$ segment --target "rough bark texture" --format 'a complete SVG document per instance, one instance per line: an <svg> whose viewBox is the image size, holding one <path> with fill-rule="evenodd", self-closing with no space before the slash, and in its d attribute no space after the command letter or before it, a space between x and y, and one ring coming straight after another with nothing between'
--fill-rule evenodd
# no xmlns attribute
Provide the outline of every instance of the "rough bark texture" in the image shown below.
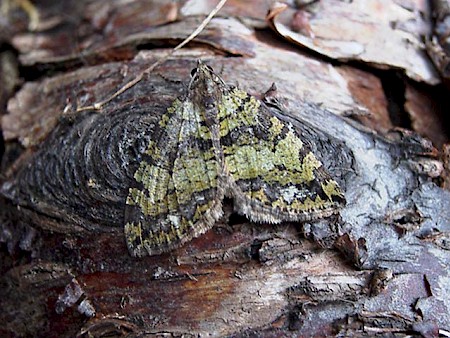
<svg viewBox="0 0 450 338"><path fill-rule="evenodd" d="M7 1L2 9L0 66L3 144L0 189L0 239L1 243L0 332L1 336L117 336L172 335L289 337L319 335L421 335L430 337L450 331L450 201L449 184L448 119L445 115L447 87L430 87L440 81L420 43L410 50L394 41L400 37L417 41L433 31L430 9L421 1L379 1L376 10L368 11L359 2L322 1L282 11L272 6L267 25L264 17L270 4L258 1L231 1L193 43L163 63L139 83L97 111L79 109L104 99L160 58L177 42L186 37L213 7L214 2L110 1L36 1L31 10L24 1ZM309 142L309 146L344 189L347 205L338 216L314 222L275 225L253 223L232 212L232 201L227 201L224 217L212 230L172 253L138 259L129 256L123 233L123 213L128 187L142 151L152 136L153 127L173 100L182 95L198 57L214 68L226 80L261 98L274 82L278 90L270 95L279 108L273 111L279 118L290 121ZM352 54L346 42L331 36L352 27L360 9L366 14L352 34ZM345 27L328 13L344 13ZM353 53L370 40L365 53ZM394 24L384 23L384 13L389 13ZM319 50L309 49L314 39ZM351 58L359 63L343 64Z"/></svg>

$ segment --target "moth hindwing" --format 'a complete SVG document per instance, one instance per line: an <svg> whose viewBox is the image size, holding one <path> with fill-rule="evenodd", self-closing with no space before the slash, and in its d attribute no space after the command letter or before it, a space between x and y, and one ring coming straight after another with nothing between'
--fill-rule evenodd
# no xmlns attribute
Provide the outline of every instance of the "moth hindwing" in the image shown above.
<svg viewBox="0 0 450 338"><path fill-rule="evenodd" d="M286 221L304 221L330 216L345 204L345 199L338 185L323 168L321 163L296 133L292 125L277 118L258 99L239 89L227 86L221 78L208 66L200 62L193 71L187 94L183 100L175 100L161 119L134 175L135 183L129 189L125 213L125 234L128 247L133 256L156 255L173 249L209 230L222 215L222 204L224 197L233 198L235 210L253 221L275 223Z"/></svg>

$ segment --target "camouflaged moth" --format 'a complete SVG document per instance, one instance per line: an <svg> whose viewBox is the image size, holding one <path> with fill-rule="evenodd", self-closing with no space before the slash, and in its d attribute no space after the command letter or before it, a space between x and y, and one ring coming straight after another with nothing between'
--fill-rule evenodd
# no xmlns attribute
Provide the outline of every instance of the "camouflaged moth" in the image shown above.
<svg viewBox="0 0 450 338"><path fill-rule="evenodd" d="M152 141L148 146L134 175L135 183L129 190L125 213L125 236L130 253L134 256L156 255L174 249L209 230L222 215L222 202L225 197L232 198L237 212L256 222L278 223L284 221L305 221L330 216L346 203L343 194L336 181L331 178L315 155L307 148L290 123L283 122L272 114L264 103L242 90L229 86L208 66L199 61L197 67L193 70L187 93L182 100L175 100L160 120Z"/></svg>

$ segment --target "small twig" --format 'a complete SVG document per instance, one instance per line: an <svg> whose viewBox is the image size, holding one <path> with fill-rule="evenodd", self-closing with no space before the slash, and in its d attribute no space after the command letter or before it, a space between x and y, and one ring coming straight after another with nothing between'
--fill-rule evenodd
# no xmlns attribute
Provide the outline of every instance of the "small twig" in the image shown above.
<svg viewBox="0 0 450 338"><path fill-rule="evenodd" d="M146 75L150 73L159 65L163 62L169 57L184 46L195 38L207 25L222 7L223 7L227 0L221 0L216 6L196 29L189 36L160 59L147 68L138 75L132 80L127 83L119 89L113 94L107 98L101 101L94 103L93 105L79 108L77 108L77 112L88 110L100 110L102 106L109 102L141 81L144 77Z"/></svg>
<svg viewBox="0 0 450 338"><path fill-rule="evenodd" d="M0 15L7 16L9 11L16 7L18 7L24 11L28 17L29 21L28 28L31 32L37 30L40 22L39 12L35 5L29 0L5 0L0 2Z"/></svg>

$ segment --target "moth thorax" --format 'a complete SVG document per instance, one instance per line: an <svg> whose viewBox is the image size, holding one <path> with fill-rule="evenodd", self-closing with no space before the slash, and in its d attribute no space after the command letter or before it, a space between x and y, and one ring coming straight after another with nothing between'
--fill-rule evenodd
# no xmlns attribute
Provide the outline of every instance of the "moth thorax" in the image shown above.
<svg viewBox="0 0 450 338"><path fill-rule="evenodd" d="M218 116L217 107L212 101L212 103L208 105L209 104L204 105L203 116L205 124L209 127L218 123Z"/></svg>

